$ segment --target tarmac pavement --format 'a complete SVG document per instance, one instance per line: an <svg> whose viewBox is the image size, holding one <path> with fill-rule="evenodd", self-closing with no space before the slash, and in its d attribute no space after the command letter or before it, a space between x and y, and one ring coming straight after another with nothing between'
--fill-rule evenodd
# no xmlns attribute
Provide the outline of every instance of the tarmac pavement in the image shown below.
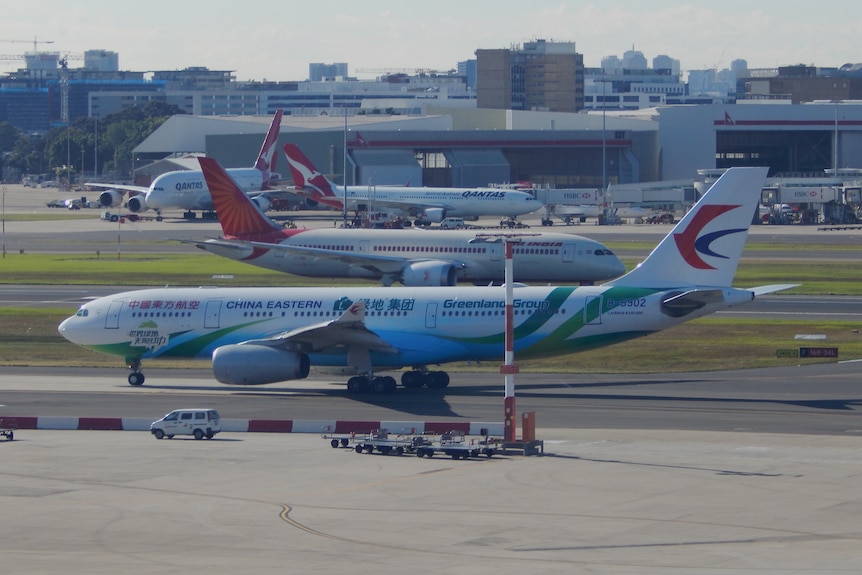
<svg viewBox="0 0 862 575"><path fill-rule="evenodd" d="M0 442L0 503L4 527L0 543L0 562L5 573L236 573L496 573L684 573L692 575L722 573L856 573L862 569L862 492L859 488L862 460L858 437L814 436L695 432L543 429L545 456L503 456L466 460L358 454L351 449L334 449L318 435L223 433L210 440L179 439L157 441L147 432L65 431L22 430L12 442Z"/></svg>

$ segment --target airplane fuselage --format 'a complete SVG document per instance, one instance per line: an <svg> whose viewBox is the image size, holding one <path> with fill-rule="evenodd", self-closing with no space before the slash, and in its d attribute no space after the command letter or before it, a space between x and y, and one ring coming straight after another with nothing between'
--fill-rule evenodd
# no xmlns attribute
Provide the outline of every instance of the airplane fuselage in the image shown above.
<svg viewBox="0 0 862 575"><path fill-rule="evenodd" d="M448 216L474 218L485 216L515 217L533 212L544 206L531 194L522 191L490 188L446 188L424 187L398 187L394 186L366 187L347 187L347 208L351 210L378 205L386 207L401 205L403 210L413 216L432 210L442 210L441 217ZM339 187L332 190L336 195L333 199L344 203L344 187Z"/></svg>
<svg viewBox="0 0 862 575"><path fill-rule="evenodd" d="M201 171L177 171L163 174L155 179L145 197L145 201L148 208L157 210L168 209L209 210L213 209L212 199ZM244 193L259 191L264 187L263 176L262 172L255 168L237 168L226 170Z"/></svg>
<svg viewBox="0 0 862 575"><path fill-rule="evenodd" d="M262 339L335 320L355 301L365 302L365 327L391 345L393 352L371 351L374 366L384 369L458 361L500 360L503 356L505 329L505 287L382 288L338 287L334 288L161 288L120 293L88 302L58 327L61 334L72 342L101 352L132 358L178 357L209 358L221 346ZM515 287L513 300L514 350L519 359L593 348L647 334L752 298L751 291L717 287L719 298L682 316L664 309L663 300L685 291L606 286ZM349 359L345 348L333 348L321 353L307 350L313 366L344 366Z"/></svg>
<svg viewBox="0 0 862 575"><path fill-rule="evenodd" d="M457 230L403 230L323 229L284 230L285 237L274 241L284 246L295 246L340 252L346 255L387 257L418 262L456 263L458 281L478 283L503 282L505 269L504 246L499 242L476 242L477 238L493 239L493 234L483 236L481 231ZM593 283L617 277L625 271L623 264L613 253L600 243L582 236L560 233L532 233L521 236L509 234L522 242L513 247L514 279L520 282ZM242 249L224 246L216 242L197 242L198 247L222 256L243 261L272 270L310 277L349 277L379 279L386 264L366 265L345 259L247 245Z"/></svg>

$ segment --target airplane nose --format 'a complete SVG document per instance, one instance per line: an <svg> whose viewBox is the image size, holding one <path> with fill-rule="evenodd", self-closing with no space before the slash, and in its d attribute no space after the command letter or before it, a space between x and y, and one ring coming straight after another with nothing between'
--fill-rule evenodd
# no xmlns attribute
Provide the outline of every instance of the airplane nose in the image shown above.
<svg viewBox="0 0 862 575"><path fill-rule="evenodd" d="M69 326L71 318L67 318L61 322L58 326L58 333L66 339L69 340L68 334L69 332Z"/></svg>
<svg viewBox="0 0 862 575"><path fill-rule="evenodd" d="M75 320L79 318L72 316L61 322L58 326L58 332L63 338L72 343L81 344L80 330L76 329Z"/></svg>
<svg viewBox="0 0 862 575"><path fill-rule="evenodd" d="M608 279L613 278L622 275L626 272L625 266L622 261L614 255L612 256L606 256L613 259L607 263Z"/></svg>
<svg viewBox="0 0 862 575"><path fill-rule="evenodd" d="M147 191L143 198L145 205L152 209L161 209L161 195L154 190L150 189L152 190Z"/></svg>

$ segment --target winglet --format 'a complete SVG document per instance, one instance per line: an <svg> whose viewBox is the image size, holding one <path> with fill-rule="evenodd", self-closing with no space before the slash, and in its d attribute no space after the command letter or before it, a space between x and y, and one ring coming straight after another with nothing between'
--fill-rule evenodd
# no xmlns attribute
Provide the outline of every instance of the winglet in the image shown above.
<svg viewBox="0 0 862 575"><path fill-rule="evenodd" d="M712 286L729 287L733 279L768 171L765 167L738 167L727 170L640 265L625 275L604 285L642 287L659 289L684 286Z"/></svg>
<svg viewBox="0 0 862 575"><path fill-rule="evenodd" d="M351 303L349 307L336 319L332 323L339 323L343 324L348 323L360 323L364 321L365 317L365 304L363 300L359 300Z"/></svg>
<svg viewBox="0 0 862 575"><path fill-rule="evenodd" d="M229 174L212 158L200 157L199 162L211 196L218 218L223 230L225 237L246 239L263 234L284 230L265 216L258 207L236 184Z"/></svg>

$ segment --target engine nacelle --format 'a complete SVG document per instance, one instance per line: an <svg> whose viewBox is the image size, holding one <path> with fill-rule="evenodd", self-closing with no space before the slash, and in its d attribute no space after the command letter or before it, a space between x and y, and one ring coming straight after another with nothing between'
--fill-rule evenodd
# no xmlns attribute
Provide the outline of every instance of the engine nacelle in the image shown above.
<svg viewBox="0 0 862 575"><path fill-rule="evenodd" d="M446 216L446 210L443 208L427 208L422 212L421 219L424 221L434 223L441 223Z"/></svg>
<svg viewBox="0 0 862 575"><path fill-rule="evenodd" d="M428 287L431 286L452 286L456 285L458 272L457 268L450 262L436 261L423 261L413 263L405 268L402 273L401 282L406 286Z"/></svg>
<svg viewBox="0 0 862 575"><path fill-rule="evenodd" d="M99 200L100 206L107 208L121 206L125 195L121 191L114 189L110 189L100 193Z"/></svg>
<svg viewBox="0 0 862 575"><path fill-rule="evenodd" d="M270 199L262 195L258 195L251 199L258 207L263 213L269 210L272 204Z"/></svg>
<svg viewBox="0 0 862 575"><path fill-rule="evenodd" d="M130 212L137 213L141 213L147 211L149 208L145 200L145 194L139 194L129 198L127 205Z"/></svg>
<svg viewBox="0 0 862 575"><path fill-rule="evenodd" d="M215 377L219 382L230 385L260 385L284 381L307 378L310 370L310 360L306 354L282 350L262 345L246 344L235 344L218 347L212 354L212 366Z"/></svg>
<svg viewBox="0 0 862 575"><path fill-rule="evenodd" d="M307 196L304 200L304 201L306 208L313 210L317 209L320 205L319 202L308 197Z"/></svg>

